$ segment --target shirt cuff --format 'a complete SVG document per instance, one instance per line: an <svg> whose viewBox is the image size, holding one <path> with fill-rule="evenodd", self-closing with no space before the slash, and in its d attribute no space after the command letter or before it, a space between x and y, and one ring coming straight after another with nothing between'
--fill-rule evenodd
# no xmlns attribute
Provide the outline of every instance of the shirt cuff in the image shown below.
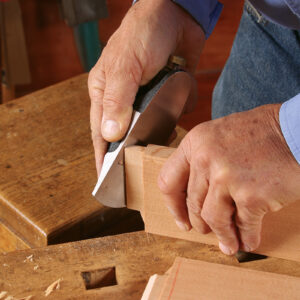
<svg viewBox="0 0 300 300"><path fill-rule="evenodd" d="M200 26L201 26L205 33L206 39L210 36L220 16L223 6L223 5L216 0L171 0L180 6L191 15ZM134 4L139 0L134 0L133 3Z"/></svg>
<svg viewBox="0 0 300 300"><path fill-rule="evenodd" d="M283 103L280 109L279 116L281 130L290 150L299 164L300 164L300 93L291 99Z"/></svg>
<svg viewBox="0 0 300 300"><path fill-rule="evenodd" d="M191 15L203 29L205 33L206 38L208 38L212 32L218 20L222 10L223 5L216 0L171 0L175 3L179 5Z"/></svg>

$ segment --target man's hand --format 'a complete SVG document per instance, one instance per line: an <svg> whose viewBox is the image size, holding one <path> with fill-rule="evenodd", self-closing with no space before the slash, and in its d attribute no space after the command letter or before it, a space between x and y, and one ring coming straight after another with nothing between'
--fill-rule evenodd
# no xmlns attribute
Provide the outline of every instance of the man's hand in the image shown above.
<svg viewBox="0 0 300 300"><path fill-rule="evenodd" d="M167 64L168 58L172 54L184 57L187 62L187 69L192 72L195 70L205 39L204 33L200 26L186 13L180 8L169 0L140 0L128 12L119 28L110 39L95 67L90 71L88 83L91 105L90 119L91 123L92 136L95 152L97 170L99 175L107 145L106 141L112 142L121 139L127 131L132 115L132 107L138 87L148 82Z"/></svg>
<svg viewBox="0 0 300 300"><path fill-rule="evenodd" d="M161 172L158 182L160 189L165 195L166 204L181 229L188 230L193 228L201 233L206 233L212 230L219 240L220 249L226 254L234 254L240 248L246 251L252 251L259 246L262 221L265 214L270 211L277 211L286 205L300 199L300 168L290 151L281 132L278 118L280 104L262 106L246 112L233 114L229 116L201 124L192 129L183 140L179 147L165 164Z"/></svg>

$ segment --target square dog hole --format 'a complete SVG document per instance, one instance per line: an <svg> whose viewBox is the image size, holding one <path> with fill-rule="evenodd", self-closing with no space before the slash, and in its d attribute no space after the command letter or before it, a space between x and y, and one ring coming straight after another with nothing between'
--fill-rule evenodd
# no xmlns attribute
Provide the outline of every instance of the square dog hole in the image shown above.
<svg viewBox="0 0 300 300"><path fill-rule="evenodd" d="M110 267L108 268L100 269L91 271L81 272L81 275L84 281L85 286L87 290L106 287L109 286L113 286L118 284L116 278L116 276L115 267Z"/></svg>

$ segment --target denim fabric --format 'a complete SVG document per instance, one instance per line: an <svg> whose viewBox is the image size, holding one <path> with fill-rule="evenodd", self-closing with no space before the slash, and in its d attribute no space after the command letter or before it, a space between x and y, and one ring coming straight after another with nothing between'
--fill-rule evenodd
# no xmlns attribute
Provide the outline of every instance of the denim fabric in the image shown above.
<svg viewBox="0 0 300 300"><path fill-rule="evenodd" d="M236 112L245 111L264 104L279 103L286 101L300 93L300 32L282 26L265 20L252 6L246 3L240 25L228 60L216 85L213 93L212 114L213 118L221 117Z"/></svg>

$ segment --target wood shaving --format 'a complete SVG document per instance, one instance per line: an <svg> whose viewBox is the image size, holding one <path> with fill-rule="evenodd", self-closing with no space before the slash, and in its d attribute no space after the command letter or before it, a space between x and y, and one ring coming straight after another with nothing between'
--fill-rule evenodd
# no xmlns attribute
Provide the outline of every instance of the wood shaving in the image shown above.
<svg viewBox="0 0 300 300"><path fill-rule="evenodd" d="M48 286L48 287L45 292L45 296L47 297L48 296L55 290L61 289L60 288L60 283L62 280L62 278L60 278L54 282Z"/></svg>
<svg viewBox="0 0 300 300"><path fill-rule="evenodd" d="M1 291L0 294L0 299L2 299L9 293L6 291Z"/></svg>
<svg viewBox="0 0 300 300"><path fill-rule="evenodd" d="M33 296L31 295L29 296L18 299L19 300L31 300Z"/></svg>
<svg viewBox="0 0 300 300"><path fill-rule="evenodd" d="M33 254L31 255L26 257L24 261L22 262L27 262L28 261L33 262Z"/></svg>
<svg viewBox="0 0 300 300"><path fill-rule="evenodd" d="M39 265L35 265L33 269L36 270L39 268Z"/></svg>
<svg viewBox="0 0 300 300"><path fill-rule="evenodd" d="M5 300L16 300L13 296L9 296L4 299Z"/></svg>

